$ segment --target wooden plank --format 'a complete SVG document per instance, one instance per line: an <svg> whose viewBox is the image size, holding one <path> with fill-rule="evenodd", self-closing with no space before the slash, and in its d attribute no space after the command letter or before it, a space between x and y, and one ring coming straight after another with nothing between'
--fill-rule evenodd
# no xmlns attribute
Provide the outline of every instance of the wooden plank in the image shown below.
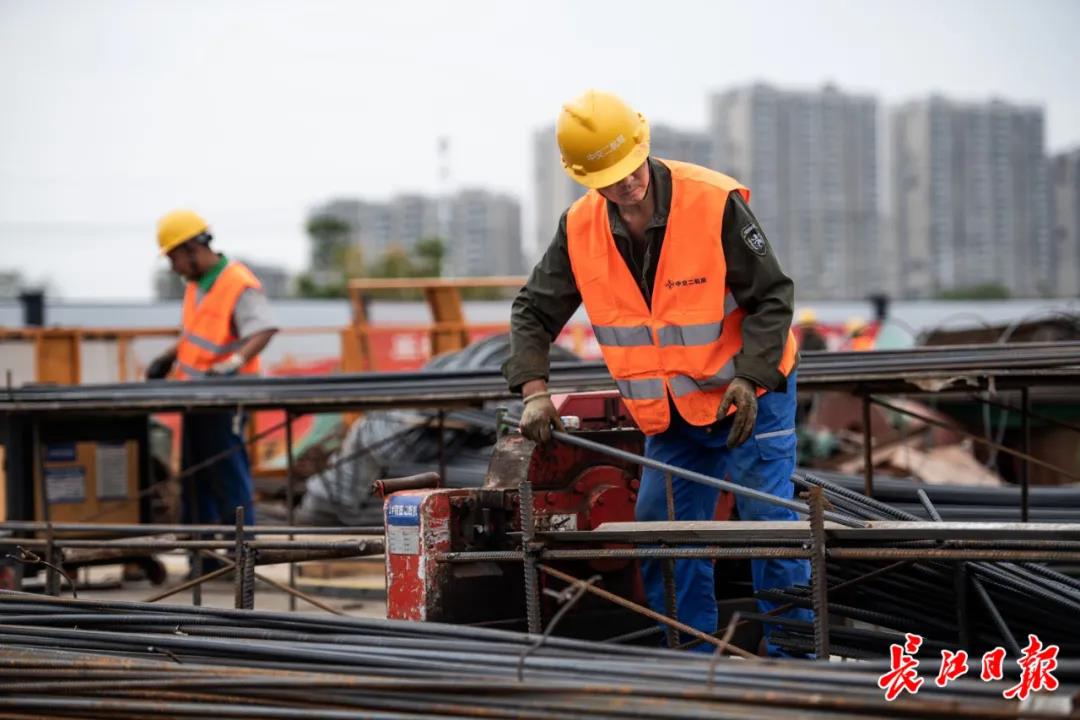
<svg viewBox="0 0 1080 720"><path fill-rule="evenodd" d="M36 344L36 381L42 383L69 384L79 384L81 375L80 366L79 335L77 331L61 330L44 331L38 336Z"/></svg>
<svg viewBox="0 0 1080 720"><path fill-rule="evenodd" d="M527 280L524 276L493 276L489 277L455 278L387 278L381 279L367 278L350 280L348 284L349 289L366 290L448 288L510 288L523 286Z"/></svg>

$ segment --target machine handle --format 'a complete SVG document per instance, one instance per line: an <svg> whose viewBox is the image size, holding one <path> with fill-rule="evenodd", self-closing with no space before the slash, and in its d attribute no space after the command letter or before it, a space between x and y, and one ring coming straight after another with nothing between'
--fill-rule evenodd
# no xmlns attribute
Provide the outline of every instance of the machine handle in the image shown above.
<svg viewBox="0 0 1080 720"><path fill-rule="evenodd" d="M438 489L442 487L442 479L438 472L426 472L410 476L399 478L391 478L376 480L372 485L372 492L382 498L399 491L417 489Z"/></svg>

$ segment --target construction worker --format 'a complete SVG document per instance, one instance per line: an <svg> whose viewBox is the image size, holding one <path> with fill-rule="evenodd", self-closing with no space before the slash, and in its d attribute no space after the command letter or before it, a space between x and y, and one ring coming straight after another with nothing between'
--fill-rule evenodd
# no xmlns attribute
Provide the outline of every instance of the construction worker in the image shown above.
<svg viewBox="0 0 1080 720"><path fill-rule="evenodd" d="M564 212L552 243L512 305L511 356L502 368L510 386L525 396L520 431L533 441L546 442L561 424L547 389L550 344L583 301L606 363L629 410L646 436L647 457L791 499L795 454L796 345L790 330L793 308L793 283L783 272L748 204L749 191L734 179L699 166L649 157L649 123L613 94L591 90L562 108L555 133L566 173L591 190ZM712 561L686 558L676 562L677 618L708 634L718 630ZM674 479L675 515L678 520L709 520L714 517L719 490L678 478ZM799 560L753 560L753 585L758 590L808 584L809 563ZM636 505L639 521L666 520L665 481L661 472L645 468ZM737 496L738 516L750 520L795 520L792 510ZM642 561L643 578L650 605L660 613L666 608L660 561ZM788 614L808 620L807 611ZM775 605L759 603L765 612Z"/></svg>
<svg viewBox="0 0 1080 720"><path fill-rule="evenodd" d="M827 344L823 336L818 329L818 320L815 312L811 308L806 308L801 311L799 315L797 324L800 331L799 345L800 350L809 351L822 351L827 350Z"/></svg>
<svg viewBox="0 0 1080 720"><path fill-rule="evenodd" d="M182 309L182 332L179 341L148 366L147 379L164 379L172 373L177 380L198 381L202 378L258 374L259 356L277 330L259 280L243 263L229 259L211 248L212 237L207 222L192 210L175 210L160 218L157 234L160 253L169 259L172 270L187 281ZM233 524L236 506L244 507L244 524L254 524L253 485L242 432L243 420L231 411L185 415L182 426L182 466L187 469L225 452L226 456L184 478L183 517L185 524Z"/></svg>
<svg viewBox="0 0 1080 720"><path fill-rule="evenodd" d="M847 346L846 349L853 351L868 351L874 349L875 341L875 334L869 324L861 318L853 317L848 320L845 324L845 331L848 336Z"/></svg>

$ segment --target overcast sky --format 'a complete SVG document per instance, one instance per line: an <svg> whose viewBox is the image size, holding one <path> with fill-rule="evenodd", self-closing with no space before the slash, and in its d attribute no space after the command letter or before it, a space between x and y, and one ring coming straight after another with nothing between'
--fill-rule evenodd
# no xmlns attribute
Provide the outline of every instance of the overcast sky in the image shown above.
<svg viewBox="0 0 1080 720"><path fill-rule="evenodd" d="M876 93L887 104L938 92L963 99L1000 98L1045 106L1048 150L1055 151L1080 145L1080 1L932 0L833 2L693 1L544 2L394 1L373 2L109 1L0 0L0 270L14 268L72 298L134 298L151 296L151 272L164 264L155 255L154 223L162 211L189 204L209 217L222 250L301 269L307 256L302 222L307 208L333 195L386 197L396 192L438 190L437 137L450 137L453 185L501 188L531 202L530 131L553 120L561 103L591 85L619 92L654 121L704 128L707 93L755 80L804 89L832 81L845 90Z"/></svg>

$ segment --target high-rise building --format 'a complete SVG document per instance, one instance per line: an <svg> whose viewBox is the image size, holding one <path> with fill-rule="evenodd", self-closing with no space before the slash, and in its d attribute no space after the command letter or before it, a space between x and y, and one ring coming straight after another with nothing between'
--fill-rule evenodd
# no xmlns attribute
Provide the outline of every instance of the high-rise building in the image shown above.
<svg viewBox="0 0 1080 720"><path fill-rule="evenodd" d="M1054 293L1058 297L1080 297L1080 147L1070 152L1057 155L1050 160L1051 176L1052 226L1050 230Z"/></svg>
<svg viewBox="0 0 1080 720"><path fill-rule="evenodd" d="M259 280L265 295L270 299L280 299L290 297L292 280L290 273L282 267L239 258L252 272Z"/></svg>
<svg viewBox="0 0 1080 720"><path fill-rule="evenodd" d="M687 162L715 169L714 160L712 140L707 132L682 130L661 124L651 124L650 129L650 154L655 157Z"/></svg>
<svg viewBox="0 0 1080 720"><path fill-rule="evenodd" d="M713 162L715 168L743 182L752 190L751 207L787 273L794 279L798 299L860 298L879 288L877 124L878 102L873 96L843 93L831 86L815 91L792 91L756 84L714 94L709 103L709 132L713 142Z"/></svg>
<svg viewBox="0 0 1080 720"><path fill-rule="evenodd" d="M521 215L519 202L511 196L477 189L459 191L450 200L449 234L447 251L446 274L462 277L479 276L516 275L524 272L521 243Z"/></svg>
<svg viewBox="0 0 1080 720"><path fill-rule="evenodd" d="M17 298L24 285L23 276L17 271L0 271L0 299L12 299Z"/></svg>
<svg viewBox="0 0 1080 720"><path fill-rule="evenodd" d="M412 251L419 240L438 235L438 201L433 197L417 194L404 194L395 196L386 202L374 202L355 199L337 199L311 210L309 219L327 217L343 221L348 225L348 231L341 240L348 245L360 249L365 262L372 262L394 247ZM319 272L322 258L313 256L312 269Z"/></svg>
<svg viewBox="0 0 1080 720"><path fill-rule="evenodd" d="M533 137L535 208L533 243L530 252L534 261L545 251L555 234L561 214L577 199L584 195L587 189L569 177L563 168L556 140L554 125L536 130ZM650 124L650 154L655 157L694 163L713 168L713 149L710 136L704 132L682 130L661 124Z"/></svg>
<svg viewBox="0 0 1080 720"><path fill-rule="evenodd" d="M530 264L538 260L547 248L556 233L561 215L574 201L585 194L586 188L570 178L563 169L557 144L554 124L535 131L533 135L534 195L532 243L528 253Z"/></svg>
<svg viewBox="0 0 1080 720"><path fill-rule="evenodd" d="M1048 240L1049 197L1044 149L1044 116L1042 108L995 101L978 103L954 102L937 96L900 105L890 113L891 215L901 294L907 297L932 297L944 291L1001 283L1013 296L1030 296L1051 291L1053 258Z"/></svg>

